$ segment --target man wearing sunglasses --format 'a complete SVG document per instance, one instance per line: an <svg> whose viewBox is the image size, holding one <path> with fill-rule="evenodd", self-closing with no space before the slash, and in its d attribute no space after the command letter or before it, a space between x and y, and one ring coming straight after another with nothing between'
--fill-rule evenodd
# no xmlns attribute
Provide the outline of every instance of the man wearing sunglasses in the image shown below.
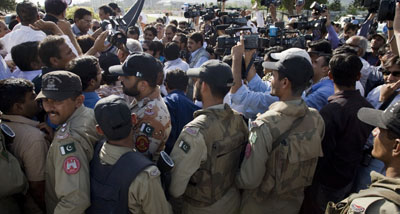
<svg viewBox="0 0 400 214"><path fill-rule="evenodd" d="M399 56L393 56L382 66L381 71L383 75L384 80L384 84L379 86L375 88L368 94L367 99L372 105L376 109L382 110L386 110L389 106L395 103L400 100L399 90L400 86L400 60ZM361 189L366 189L371 182L370 173L371 171L375 171L379 173L384 173L384 163L377 159L372 158L366 162L359 168L358 177L356 178L354 191L357 191ZM373 148L373 138L371 137L367 142L364 151L368 151L368 154L371 158L371 151Z"/></svg>

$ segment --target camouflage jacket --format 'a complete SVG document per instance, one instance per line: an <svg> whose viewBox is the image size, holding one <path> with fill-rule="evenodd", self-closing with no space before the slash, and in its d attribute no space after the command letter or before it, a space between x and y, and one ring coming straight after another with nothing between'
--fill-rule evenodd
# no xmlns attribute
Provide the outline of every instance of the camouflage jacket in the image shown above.
<svg viewBox="0 0 400 214"><path fill-rule="evenodd" d="M281 101L273 103L267 112L258 116L256 120L252 122L249 139L249 143L246 147L245 157L242 163L240 172L237 178L237 183L240 188L247 189L242 205L242 213L259 213L259 210L267 209L273 212L280 210L284 213L298 213L304 196L303 191L305 187L311 184L318 159L322 154L321 141L324 135L324 123L322 118L316 110L307 106L303 100L294 100L292 101ZM284 133L291 128L291 126L296 119L305 116L298 125L288 132L287 137L273 147L273 143Z"/></svg>

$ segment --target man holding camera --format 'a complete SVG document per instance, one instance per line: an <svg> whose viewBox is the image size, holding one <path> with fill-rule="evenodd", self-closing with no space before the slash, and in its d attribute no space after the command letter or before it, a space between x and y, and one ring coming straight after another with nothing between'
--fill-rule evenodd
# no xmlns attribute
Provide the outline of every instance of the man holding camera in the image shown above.
<svg viewBox="0 0 400 214"><path fill-rule="evenodd" d="M322 118L316 110L307 106L301 95L313 76L313 68L308 58L284 52L279 55L279 62L263 62L263 68L272 70L273 76L271 83L271 95L279 97L279 101L270 105L269 110L259 116L251 125L249 143L246 147L244 160L241 165L241 169L236 178L236 184L240 188L245 190L242 196L241 213L276 213L297 214L300 209L304 195L304 188L311 184L318 158L322 155L321 141L324 135L324 123ZM239 47L239 52L243 54L244 46ZM233 69L238 68L234 65Z"/></svg>

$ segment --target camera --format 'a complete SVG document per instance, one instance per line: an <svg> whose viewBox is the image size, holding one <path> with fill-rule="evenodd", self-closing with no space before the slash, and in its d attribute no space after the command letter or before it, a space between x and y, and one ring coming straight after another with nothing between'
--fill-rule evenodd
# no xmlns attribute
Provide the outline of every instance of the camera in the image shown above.
<svg viewBox="0 0 400 214"><path fill-rule="evenodd" d="M281 2L280 0L261 0L260 4L262 5L260 6L264 6L268 7L272 4L276 6L278 6L282 3Z"/></svg>
<svg viewBox="0 0 400 214"><path fill-rule="evenodd" d="M370 13L376 13L378 10L380 2L380 0L362 0L361 5L362 6L366 8L367 8Z"/></svg>
<svg viewBox="0 0 400 214"><path fill-rule="evenodd" d="M378 16L378 21L394 20L395 13L396 7L396 2L400 2L400 0L381 0L379 7Z"/></svg>
<svg viewBox="0 0 400 214"><path fill-rule="evenodd" d="M127 25L125 21L122 18L118 17L111 17L110 20L105 20L103 21L101 26L104 32L105 30L109 31L109 34L107 38L108 42L117 47L118 47L122 44L126 44L127 39L126 35L119 30L123 30L126 31Z"/></svg>
<svg viewBox="0 0 400 214"><path fill-rule="evenodd" d="M187 18L194 18L200 16L202 16L206 14L206 11L203 11L201 10L203 6L201 5L188 5L188 7L186 9L184 13L184 17Z"/></svg>
<svg viewBox="0 0 400 214"><path fill-rule="evenodd" d="M327 5L323 4L319 4L319 3L315 1L311 4L310 9L313 9L314 10L316 15L319 15L323 13L327 10Z"/></svg>

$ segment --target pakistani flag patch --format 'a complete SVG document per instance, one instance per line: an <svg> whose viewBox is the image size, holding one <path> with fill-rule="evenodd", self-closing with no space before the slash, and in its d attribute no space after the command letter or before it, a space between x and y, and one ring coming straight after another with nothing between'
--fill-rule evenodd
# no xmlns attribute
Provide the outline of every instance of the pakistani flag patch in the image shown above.
<svg viewBox="0 0 400 214"><path fill-rule="evenodd" d="M61 155L64 155L75 152L76 150L74 144L75 143L72 143L68 144L60 146L60 151Z"/></svg>
<svg viewBox="0 0 400 214"><path fill-rule="evenodd" d="M179 144L179 148L180 148L186 153L188 153L190 149L190 145L187 143L183 141L182 140Z"/></svg>

